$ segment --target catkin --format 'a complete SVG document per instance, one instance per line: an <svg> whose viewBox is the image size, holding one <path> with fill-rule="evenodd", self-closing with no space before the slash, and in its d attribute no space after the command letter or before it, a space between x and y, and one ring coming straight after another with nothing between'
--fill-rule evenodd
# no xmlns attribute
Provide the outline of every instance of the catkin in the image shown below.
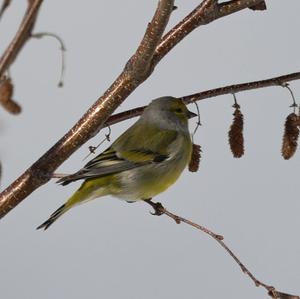
<svg viewBox="0 0 300 299"><path fill-rule="evenodd" d="M7 110L9 113L14 114L19 114L21 111L21 106L12 99L13 94L13 90L14 88L10 78L5 77L3 80L0 84L0 103L6 111Z"/></svg>
<svg viewBox="0 0 300 299"><path fill-rule="evenodd" d="M190 172L197 172L199 168L201 156L202 149L201 151L201 146L193 143L192 148L192 153L188 168Z"/></svg>
<svg viewBox="0 0 300 299"><path fill-rule="evenodd" d="M229 143L231 150L232 153L235 158L239 158L243 156L244 154L244 140L243 133L244 121L244 117L238 105L236 105L234 113L233 112L234 117L228 133Z"/></svg>
<svg viewBox="0 0 300 299"><path fill-rule="evenodd" d="M297 147L297 142L299 135L299 130L298 126L300 125L300 119L298 115L294 113L292 113L287 116L285 123L283 137L282 148L281 152L284 159L289 159L295 154Z"/></svg>

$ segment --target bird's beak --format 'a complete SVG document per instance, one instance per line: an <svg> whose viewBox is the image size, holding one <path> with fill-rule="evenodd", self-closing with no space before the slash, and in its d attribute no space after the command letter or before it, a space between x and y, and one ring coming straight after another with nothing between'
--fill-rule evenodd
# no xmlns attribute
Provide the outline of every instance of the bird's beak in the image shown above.
<svg viewBox="0 0 300 299"><path fill-rule="evenodd" d="M189 120L190 119L197 116L197 114L195 114L195 113L188 110L187 112L187 116Z"/></svg>

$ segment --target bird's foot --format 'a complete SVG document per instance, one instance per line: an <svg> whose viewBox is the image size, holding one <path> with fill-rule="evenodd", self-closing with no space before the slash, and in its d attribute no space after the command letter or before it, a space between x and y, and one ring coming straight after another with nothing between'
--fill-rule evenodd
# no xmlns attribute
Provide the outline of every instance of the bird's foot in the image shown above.
<svg viewBox="0 0 300 299"><path fill-rule="evenodd" d="M155 211L150 213L153 215L159 216L164 214L165 213L165 209L161 203L159 202L152 202L152 200L150 199L145 199L147 200L143 200L150 205L151 205L154 210Z"/></svg>

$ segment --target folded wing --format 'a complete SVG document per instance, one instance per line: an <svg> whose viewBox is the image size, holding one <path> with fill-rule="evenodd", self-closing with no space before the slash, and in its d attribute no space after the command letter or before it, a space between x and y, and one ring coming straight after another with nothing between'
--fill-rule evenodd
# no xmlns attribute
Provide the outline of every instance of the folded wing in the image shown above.
<svg viewBox="0 0 300 299"><path fill-rule="evenodd" d="M112 146L86 164L81 170L71 175L62 178L56 183L61 183L63 186L75 181L82 179L88 179L97 178L125 171L153 163L161 163L170 157L169 156L165 149L176 139L177 135L176 131L163 131L158 129L149 136L144 140L140 137L136 139L137 134L130 134L130 130L135 128L133 126L117 139ZM159 151L156 149L162 149L163 147L164 151Z"/></svg>

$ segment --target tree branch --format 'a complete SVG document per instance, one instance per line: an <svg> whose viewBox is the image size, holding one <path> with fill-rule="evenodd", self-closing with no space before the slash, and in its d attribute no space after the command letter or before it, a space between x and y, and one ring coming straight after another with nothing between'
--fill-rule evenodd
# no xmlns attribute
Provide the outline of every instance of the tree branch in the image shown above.
<svg viewBox="0 0 300 299"><path fill-rule="evenodd" d="M11 3L11 0L4 0L1 7L0 12L0 19L1 19L4 13Z"/></svg>
<svg viewBox="0 0 300 299"><path fill-rule="evenodd" d="M43 0L28 0L28 7L26 11L23 19L17 32L15 36L9 45L0 59L0 78L14 61L25 44L30 37L35 23L38 12Z"/></svg>
<svg viewBox="0 0 300 299"><path fill-rule="evenodd" d="M260 0L234 0L218 4L217 5L217 1L210 1L206 0L208 1L204 1L180 22L165 35L160 43L157 48L153 60L153 64L157 64L171 49L195 29L202 25L205 25L213 21L226 16L237 12L246 8L254 6L262 1Z"/></svg>
<svg viewBox="0 0 300 299"><path fill-rule="evenodd" d="M147 69L149 76L151 72L150 65L156 47L162 36L173 9L174 0L160 0L153 18L147 29L142 41L136 52L128 62L124 70L110 87L64 137L63 137L22 175L5 190L0 195L0 219L5 215L19 203L37 188L48 181L52 176L53 171L77 149L90 138L95 135L109 116L137 86L147 78Z"/></svg>
<svg viewBox="0 0 300 299"><path fill-rule="evenodd" d="M95 103L73 127L68 133L64 136L47 152L6 189L0 195L0 219L4 216L12 209L36 189L47 182L51 178L54 171L64 161L76 150L90 138L94 136L101 128L112 113L136 87L148 78L151 74L154 68L161 58L181 40L185 37L186 25L181 25L179 31L184 33L176 35L165 35L172 37L164 41L163 45L157 46L161 38L173 8L174 1L168 0L160 0L155 14L136 53L129 61L124 70L111 86ZM245 8L258 4L262 0L233 0L219 5L215 0L203 0L197 11L197 18L192 18L192 16L185 18L185 24L191 24L196 23L191 27L190 32L202 23L196 21L204 19L203 24L213 20ZM36 5L42 0L32 0ZM187 21L191 17L191 22Z"/></svg>
<svg viewBox="0 0 300 299"><path fill-rule="evenodd" d="M182 100L187 104L206 99L223 95L228 94L236 93L244 91L262 88L274 86L284 86L284 83L300 79L300 72L296 72L285 75L262 80L244 83L231 85L217 88L208 90L193 94L181 97ZM105 124L107 126L135 117L141 115L146 106L142 106L130 110L124 111L120 113L115 114L109 117Z"/></svg>
<svg viewBox="0 0 300 299"><path fill-rule="evenodd" d="M256 81L244 83L222 87L212 90L210 90L182 97L183 101L187 104L207 98L228 94L236 93L249 90L263 88L273 86L284 86L285 83L290 81L299 80L300 78L300 72L297 72L284 75L263 80Z"/></svg>
<svg viewBox="0 0 300 299"><path fill-rule="evenodd" d="M234 260L238 265L242 271L244 273L252 280L257 287L262 287L266 289L268 293L272 298L281 299L300 299L300 297L298 296L288 294L277 291L274 287L264 283L256 278L250 271L241 261L237 256L226 244L223 240L224 240L223 236L216 234L207 228L202 226L187 219L177 215L170 212L158 202L152 202L150 198L150 200L145 200L145 202L152 206L155 212L151 214L159 216L161 215L165 215L171 218L178 224L182 222L191 226L207 234L219 243Z"/></svg>

